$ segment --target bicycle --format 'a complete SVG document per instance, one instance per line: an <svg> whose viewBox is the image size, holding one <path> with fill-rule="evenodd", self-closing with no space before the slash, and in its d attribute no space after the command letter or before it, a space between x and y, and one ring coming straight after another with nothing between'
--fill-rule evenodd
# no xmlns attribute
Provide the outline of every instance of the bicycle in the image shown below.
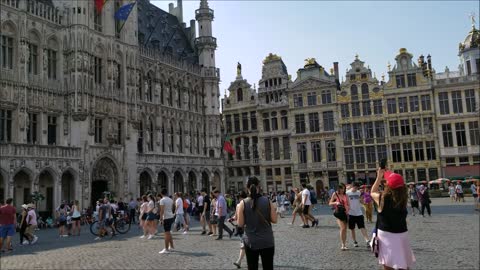
<svg viewBox="0 0 480 270"><path fill-rule="evenodd" d="M111 234L114 235L116 230L119 234L125 234L130 230L131 226L131 224L129 216L121 211L120 212L117 217L113 219L113 223L115 231L112 230ZM99 236L99 233L100 225L97 219L90 226L90 230L93 235L98 236ZM111 226L105 226L105 228L110 229L111 229Z"/></svg>

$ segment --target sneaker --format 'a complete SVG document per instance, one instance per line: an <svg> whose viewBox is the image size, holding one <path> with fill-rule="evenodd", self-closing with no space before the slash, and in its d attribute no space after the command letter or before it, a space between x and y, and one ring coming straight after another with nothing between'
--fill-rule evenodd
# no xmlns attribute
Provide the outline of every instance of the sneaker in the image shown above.
<svg viewBox="0 0 480 270"><path fill-rule="evenodd" d="M96 241L102 239L100 236L97 236L94 240Z"/></svg>
<svg viewBox="0 0 480 270"><path fill-rule="evenodd" d="M183 233L183 234L187 234L189 232L185 230Z"/></svg>
<svg viewBox="0 0 480 270"><path fill-rule="evenodd" d="M169 250L165 249L163 249L163 250L158 253L161 254L168 254L169 252Z"/></svg>
<svg viewBox="0 0 480 270"><path fill-rule="evenodd" d="M169 250L170 252L174 252L176 250L174 248L170 248Z"/></svg>
<svg viewBox="0 0 480 270"><path fill-rule="evenodd" d="M370 247L370 240L365 240L366 246L369 247Z"/></svg>
<svg viewBox="0 0 480 270"><path fill-rule="evenodd" d="M38 240L38 237L36 236L34 236L34 238L31 243L31 244L35 244Z"/></svg>
<svg viewBox="0 0 480 270"><path fill-rule="evenodd" d="M153 238L153 235L149 235L147 239L149 240Z"/></svg>
<svg viewBox="0 0 480 270"><path fill-rule="evenodd" d="M309 228L311 227L307 224L306 224L301 227L303 228Z"/></svg>
<svg viewBox="0 0 480 270"><path fill-rule="evenodd" d="M287 225L293 225L293 223L287 223Z"/></svg>
<svg viewBox="0 0 480 270"><path fill-rule="evenodd" d="M347 246L343 246L342 245L341 250L344 251L348 250L348 247Z"/></svg>
<svg viewBox="0 0 480 270"><path fill-rule="evenodd" d="M212 232L208 232L207 236L208 235L212 235L214 233Z"/></svg>
<svg viewBox="0 0 480 270"><path fill-rule="evenodd" d="M358 247L359 246L357 241L354 241L354 247Z"/></svg>
<svg viewBox="0 0 480 270"><path fill-rule="evenodd" d="M147 236L143 235L138 238L143 239Z"/></svg>
<svg viewBox="0 0 480 270"><path fill-rule="evenodd" d="M31 243L27 240L24 240L22 244L23 245L28 245Z"/></svg>
<svg viewBox="0 0 480 270"><path fill-rule="evenodd" d="M202 231L201 235L205 235L206 233L206 231Z"/></svg>

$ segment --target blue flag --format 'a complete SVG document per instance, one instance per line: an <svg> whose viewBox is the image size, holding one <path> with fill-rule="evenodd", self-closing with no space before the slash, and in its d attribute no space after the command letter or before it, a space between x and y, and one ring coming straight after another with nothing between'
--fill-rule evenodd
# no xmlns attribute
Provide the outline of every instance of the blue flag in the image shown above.
<svg viewBox="0 0 480 270"><path fill-rule="evenodd" d="M134 3L127 4L119 8L115 14L114 17L116 20L120 20L125 21L127 20L136 2L132 2Z"/></svg>

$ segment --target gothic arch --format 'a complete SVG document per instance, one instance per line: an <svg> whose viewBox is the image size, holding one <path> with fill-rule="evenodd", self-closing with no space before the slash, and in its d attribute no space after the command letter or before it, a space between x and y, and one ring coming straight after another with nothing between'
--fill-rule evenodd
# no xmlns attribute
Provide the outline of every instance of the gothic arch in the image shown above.
<svg viewBox="0 0 480 270"><path fill-rule="evenodd" d="M23 167L16 170L13 174L13 190L14 206L18 207L25 203L31 203L31 198L30 194L32 193L33 183L33 174L31 170L25 167Z"/></svg>
<svg viewBox="0 0 480 270"><path fill-rule="evenodd" d="M58 38L54 35L51 37L49 37L46 43L46 47L49 49L53 49L54 50L59 51L60 47L59 45Z"/></svg>
<svg viewBox="0 0 480 270"><path fill-rule="evenodd" d="M40 48L40 44L42 43L41 37L41 35L37 30L33 28L33 29L28 30L28 38L29 42L30 42L37 44Z"/></svg>
<svg viewBox="0 0 480 270"><path fill-rule="evenodd" d="M49 166L42 168L39 170L39 174L35 177L34 184L34 185L38 185L40 180L39 178L42 173L46 171L52 175L54 182L54 184L57 184L59 180L59 175L57 171L51 167Z"/></svg>
<svg viewBox="0 0 480 270"><path fill-rule="evenodd" d="M9 20L7 20L1 24L1 30L2 34L5 34L9 36L17 36L17 29L16 25L13 21Z"/></svg>
<svg viewBox="0 0 480 270"><path fill-rule="evenodd" d="M157 188L157 192L161 192L163 189L167 189L167 195L169 192L169 176L170 174L166 172L166 170L161 169L157 174L157 179L156 184Z"/></svg>
<svg viewBox="0 0 480 270"><path fill-rule="evenodd" d="M58 177L57 173L51 168L48 167L41 170L37 177L36 182L34 186L34 191L37 191L45 197L45 200L38 202L37 207L39 211L45 211L52 212L54 208L56 201L58 201L57 197Z"/></svg>
<svg viewBox="0 0 480 270"><path fill-rule="evenodd" d="M180 169L177 169L174 174L173 185L173 191L176 192L184 192L184 173L183 175Z"/></svg>
<svg viewBox="0 0 480 270"><path fill-rule="evenodd" d="M113 192L115 196L119 192L120 176L120 172L118 164L112 156L108 154L99 157L95 162L92 167L91 178L91 202L93 206L95 201L103 196L104 191Z"/></svg>
<svg viewBox="0 0 480 270"><path fill-rule="evenodd" d="M207 190L207 194L210 190L210 176L207 170L204 170L201 174L201 188Z"/></svg>
<svg viewBox="0 0 480 270"><path fill-rule="evenodd" d="M77 196L79 196L78 191L78 187L80 187L78 174L73 168L69 167L66 170L65 168L61 174L61 177L59 181L61 182L61 194L60 198L62 201L65 200L70 201L74 199L78 199Z"/></svg>
<svg viewBox="0 0 480 270"><path fill-rule="evenodd" d="M139 178L140 196L141 196L146 194L152 192L153 182L154 177L152 177L153 173L150 168L146 168L139 174Z"/></svg>

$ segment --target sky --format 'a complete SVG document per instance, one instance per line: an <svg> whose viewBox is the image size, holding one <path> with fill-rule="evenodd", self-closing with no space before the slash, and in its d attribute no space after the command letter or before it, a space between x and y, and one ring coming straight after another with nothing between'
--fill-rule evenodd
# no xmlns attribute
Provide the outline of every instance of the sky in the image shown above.
<svg viewBox="0 0 480 270"><path fill-rule="evenodd" d="M263 60L270 52L281 56L294 80L298 69L303 67L305 59L313 56L328 72L335 62L339 62L340 77L344 75L357 54L380 80L383 73L388 81L387 63L394 65L396 56L400 48L406 48L413 55L415 63L420 54L432 56L432 65L437 72L443 72L447 65L451 71L458 70L458 44L465 39L472 26L470 16L474 11L478 29L478 12L480 8L478 1L245 1L215 1L209 0L209 7L214 10L213 35L217 38L216 65L220 68L221 78L220 90L221 98L231 82L235 80L237 62L242 63L242 75L249 83L258 85L261 74ZM183 1L183 17L188 26L189 19L194 19L195 10L199 7L200 0ZM168 4L172 2L177 5L176 1L150 1L168 12Z"/></svg>

